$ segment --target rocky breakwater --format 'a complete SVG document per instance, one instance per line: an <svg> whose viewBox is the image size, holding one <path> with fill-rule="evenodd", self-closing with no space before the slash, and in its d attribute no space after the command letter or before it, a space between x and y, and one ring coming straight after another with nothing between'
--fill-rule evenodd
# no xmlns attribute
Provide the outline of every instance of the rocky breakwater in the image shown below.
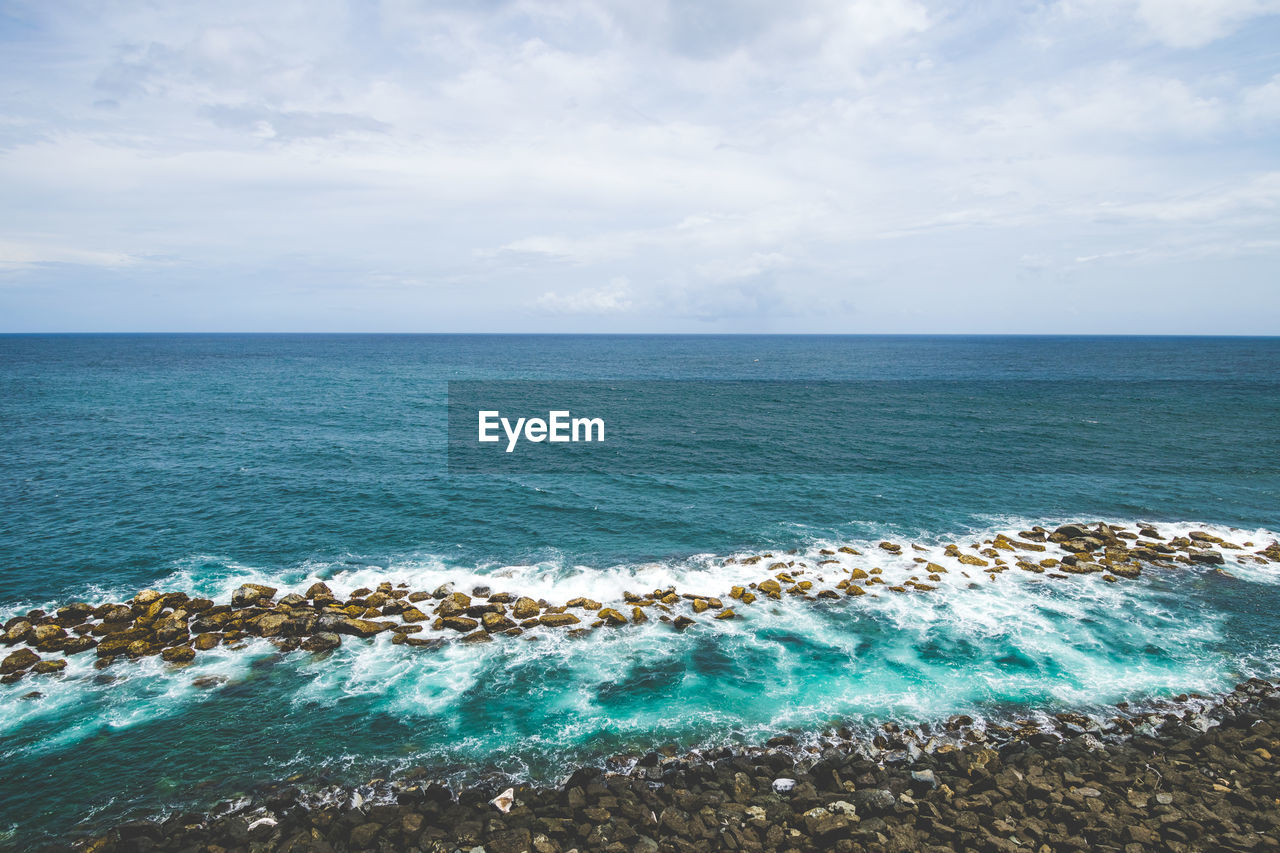
<svg viewBox="0 0 1280 853"><path fill-rule="evenodd" d="M428 592L389 582L337 596L325 582L279 596L277 587L244 583L223 603L174 591L143 590L127 602L71 603L48 612L39 608L5 621L0 644L17 648L0 659L0 682L9 684L29 676L57 674L66 669L69 656L93 653L100 669L119 661L155 657L179 666L216 647L238 648L258 637L282 650L327 654L349 638L370 640L386 633L394 645L429 651L449 642L488 643L500 638L535 640L558 632L570 637L653 622L681 632L706 619L725 621L738 618L741 610L772 601L825 602L828 606L856 598L863 607L886 595L932 592L945 585L997 582L1010 569L1058 581L1092 575L1111 583L1140 578L1144 570L1171 571L1190 566L1225 571L1229 563L1280 564L1280 543L1235 542L1200 530L1170 537L1149 523L1127 527L1098 522L1026 530L965 545L880 542L863 550L850 546L727 557L723 563L745 573L743 582L713 593L663 588L640 593L624 592L622 600L606 603L578 596L559 603L477 585L465 593L446 583Z"/></svg>
<svg viewBox="0 0 1280 853"><path fill-rule="evenodd" d="M1280 691L1270 682L1254 679L1222 697L1185 697L1160 709L1099 720L1077 714L1059 713L1049 726L983 727L961 716L933 730L886 723L872 738L839 730L804 746L783 734L762 747L679 754L674 747L575 771L560 786L540 787L494 781L454 791L420 773L352 789L301 790L288 784L268 786L252 802L230 805L211 815L174 815L161 820L132 822L64 849L110 853L147 850L256 851L391 851L516 853L754 851L1037 851L1266 851L1280 846Z"/></svg>

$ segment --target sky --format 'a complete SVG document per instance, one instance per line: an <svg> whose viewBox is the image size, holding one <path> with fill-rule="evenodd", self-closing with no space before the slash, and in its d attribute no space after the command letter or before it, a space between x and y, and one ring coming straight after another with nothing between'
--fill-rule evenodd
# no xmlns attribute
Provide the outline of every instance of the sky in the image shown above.
<svg viewBox="0 0 1280 853"><path fill-rule="evenodd" d="M181 2L0 0L0 331L236 331L1280 334L1280 0L942 0L739 0L569 0Z"/></svg>

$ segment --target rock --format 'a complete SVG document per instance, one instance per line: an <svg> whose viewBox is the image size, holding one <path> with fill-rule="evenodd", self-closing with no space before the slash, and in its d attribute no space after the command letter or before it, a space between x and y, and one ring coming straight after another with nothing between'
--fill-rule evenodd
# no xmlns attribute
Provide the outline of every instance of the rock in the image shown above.
<svg viewBox="0 0 1280 853"><path fill-rule="evenodd" d="M1088 536L1089 532L1086 528L1075 524L1064 524L1053 531L1052 536L1062 537L1065 539L1076 539Z"/></svg>
<svg viewBox="0 0 1280 853"><path fill-rule="evenodd" d="M161 657L166 661L176 663L185 663L193 660L195 656L195 650L189 646L176 646L162 650Z"/></svg>
<svg viewBox="0 0 1280 853"><path fill-rule="evenodd" d="M718 620L730 620L736 618L736 614L732 608L725 608L717 614L714 618Z"/></svg>
<svg viewBox="0 0 1280 853"><path fill-rule="evenodd" d="M878 545L879 548L887 552L894 554L900 554L903 548L898 544L887 541L881 541Z"/></svg>
<svg viewBox="0 0 1280 853"><path fill-rule="evenodd" d="M277 591L275 588L253 583L246 583L239 587L232 595L232 605L238 607L245 607L270 601L275 595Z"/></svg>
<svg viewBox="0 0 1280 853"><path fill-rule="evenodd" d="M596 611L600 610L602 606L600 602L584 597L576 597L566 602L565 607L571 607L582 608L587 610Z"/></svg>
<svg viewBox="0 0 1280 853"><path fill-rule="evenodd" d="M62 671L67 667L67 661L63 659L55 660L42 660L36 663L32 668L32 672L39 674L49 674Z"/></svg>
<svg viewBox="0 0 1280 853"><path fill-rule="evenodd" d="M1203 564L1222 565L1225 561L1223 555L1217 551L1205 550L1188 549L1187 553L1192 563Z"/></svg>
<svg viewBox="0 0 1280 853"><path fill-rule="evenodd" d="M622 613L615 609L611 608L604 608L599 610L597 616L608 625L613 626L619 626L627 624L627 619Z"/></svg>
<svg viewBox="0 0 1280 853"><path fill-rule="evenodd" d="M548 627L561 627L580 623L580 619L576 615L565 613L549 613L541 616L538 621L542 625Z"/></svg>
<svg viewBox="0 0 1280 853"><path fill-rule="evenodd" d="M963 564L981 567L986 567L990 565L988 561L976 556L959 552L956 559Z"/></svg>
<svg viewBox="0 0 1280 853"><path fill-rule="evenodd" d="M446 583L437 587L432 593L432 597L438 600L444 599L453 593L454 588L452 583Z"/></svg>
<svg viewBox="0 0 1280 853"><path fill-rule="evenodd" d="M515 801L515 794L514 789L510 787L489 802L499 811L505 814L509 812Z"/></svg>
<svg viewBox="0 0 1280 853"><path fill-rule="evenodd" d="M466 633L474 631L479 625L479 621L473 618L462 616L448 616L441 619L443 627L462 633Z"/></svg>
<svg viewBox="0 0 1280 853"><path fill-rule="evenodd" d="M353 850L359 850L372 847L374 841L382 830L382 826L377 823L370 822L358 825L351 829L350 836L350 845Z"/></svg>
<svg viewBox="0 0 1280 853"><path fill-rule="evenodd" d="M775 599L779 599L781 594L781 586L776 580L770 579L760 583L757 588L763 593Z"/></svg>
<svg viewBox="0 0 1280 853"><path fill-rule="evenodd" d="M442 617L462 615L471 605L471 597L463 593L453 593L444 598L436 611L436 615Z"/></svg>
<svg viewBox="0 0 1280 853"><path fill-rule="evenodd" d="M541 608L537 602L531 598L522 596L517 598L512 608L512 615L518 620L523 620L537 617L540 612Z"/></svg>
<svg viewBox="0 0 1280 853"><path fill-rule="evenodd" d="M74 655L95 648L98 642L89 637L71 637L62 644L62 651L64 655Z"/></svg>
<svg viewBox="0 0 1280 853"><path fill-rule="evenodd" d="M404 622L412 624L423 622L429 619L428 615L416 607L410 606L401 611L399 615Z"/></svg>
<svg viewBox="0 0 1280 853"><path fill-rule="evenodd" d="M196 635L192 646L198 651L206 651L214 648L220 643L221 635L216 633L204 633Z"/></svg>
<svg viewBox="0 0 1280 853"><path fill-rule="evenodd" d="M41 660L37 654L28 649L19 649L5 657L0 664L0 674L10 674L32 666Z"/></svg>
<svg viewBox="0 0 1280 853"><path fill-rule="evenodd" d="M393 627L392 623L375 622L370 620L345 617L337 617L332 619L322 618L319 623L321 628L336 633L366 638L370 638Z"/></svg>
<svg viewBox="0 0 1280 853"><path fill-rule="evenodd" d="M272 637L279 636L288 620L286 616L276 613L268 613L251 621L249 624L256 629L256 633L264 637Z"/></svg>
<svg viewBox="0 0 1280 853"><path fill-rule="evenodd" d="M643 609L639 606L634 606L632 609L632 620L634 624L642 624L648 621L648 617Z"/></svg>
<svg viewBox="0 0 1280 853"><path fill-rule="evenodd" d="M919 771L912 771L911 776L913 783L920 787L926 787L933 789L938 787L938 782L932 770L927 769Z"/></svg>
<svg viewBox="0 0 1280 853"><path fill-rule="evenodd" d="M23 619L18 619L9 624L2 641L9 646L26 640L31 633L33 627L30 621Z"/></svg>
<svg viewBox="0 0 1280 853"><path fill-rule="evenodd" d="M33 627L28 642L41 651L57 651L61 649L67 637L67 632L62 626L55 624L40 624Z"/></svg>
<svg viewBox="0 0 1280 853"><path fill-rule="evenodd" d="M133 603L140 606L145 607L150 605L163 597L159 591L152 589L147 589L141 591L134 596Z"/></svg>
<svg viewBox="0 0 1280 853"><path fill-rule="evenodd" d="M341 638L337 633L329 632L319 632L305 639L301 646L302 649L310 652L326 652L338 648L341 644Z"/></svg>
<svg viewBox="0 0 1280 853"><path fill-rule="evenodd" d="M511 619L502 613L488 612L482 615L481 620L484 630L490 633L502 632L516 627L516 623Z"/></svg>
<svg viewBox="0 0 1280 853"><path fill-rule="evenodd" d="M328 585L322 582L315 582L305 591L305 598L312 600L325 600L334 599L334 595Z"/></svg>
<svg viewBox="0 0 1280 853"><path fill-rule="evenodd" d="M817 807L804 812L802 819L806 829L811 837L821 838L847 829L851 824L850 818L842 814L836 814L823 807Z"/></svg>
<svg viewBox="0 0 1280 853"><path fill-rule="evenodd" d="M852 793L853 800L858 809L874 815L883 815L892 810L896 802L896 798L890 790L884 789L861 789Z"/></svg>
<svg viewBox="0 0 1280 853"><path fill-rule="evenodd" d="M678 631L682 631L691 625L695 624L695 620L682 615L676 617L673 621L674 628Z"/></svg>

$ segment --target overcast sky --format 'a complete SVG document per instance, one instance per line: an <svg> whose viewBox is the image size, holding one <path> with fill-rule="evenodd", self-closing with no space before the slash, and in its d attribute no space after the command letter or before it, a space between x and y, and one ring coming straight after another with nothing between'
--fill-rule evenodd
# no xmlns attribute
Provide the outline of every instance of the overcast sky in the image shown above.
<svg viewBox="0 0 1280 853"><path fill-rule="evenodd" d="M0 0L0 330L980 332L1280 333L1280 0L1078 0L977 3L960 0L517 2L64 2Z"/></svg>

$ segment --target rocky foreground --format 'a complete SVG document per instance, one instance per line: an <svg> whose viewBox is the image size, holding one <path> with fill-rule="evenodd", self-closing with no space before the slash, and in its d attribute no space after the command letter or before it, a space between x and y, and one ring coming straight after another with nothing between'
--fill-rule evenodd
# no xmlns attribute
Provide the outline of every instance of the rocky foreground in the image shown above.
<svg viewBox="0 0 1280 853"><path fill-rule="evenodd" d="M883 541L866 554L851 546L782 555L768 553L726 558L725 563L757 576L727 590L694 591L671 588L624 594L622 601L604 603L580 596L559 604L482 586L463 592L446 583L430 592L384 582L375 589L359 588L339 596L324 582L278 597L276 587L245 583L225 602L192 597L181 591L143 590L127 602L72 602L51 611L34 609L4 622L0 645L18 648L0 659L0 683L11 684L26 677L58 674L68 667L67 656L94 653L97 667L155 656L176 665L188 664L201 652L223 646L237 649L254 638L267 639L283 652L304 651L323 654L341 646L344 637L368 640L389 632L393 644L430 651L449 641L485 643L508 637L534 640L560 631L572 637L656 621L683 632L702 619L730 620L751 604L783 599L820 602L933 592L942 583L996 582L1005 571L1016 570L1057 582L1093 575L1111 583L1138 579L1145 570L1171 570L1194 565L1221 568L1228 560L1265 565L1280 562L1280 543L1232 542L1201 530L1169 537L1152 525L1123 526L1097 523L1063 525L1051 531L1038 527L978 543L926 546Z"/></svg>
<svg viewBox="0 0 1280 853"><path fill-rule="evenodd" d="M1260 851L1280 848L1280 689L1255 678L1222 697L1178 697L1182 704L1099 722L1080 715L1059 714L1051 727L975 728L967 718L955 718L936 732L903 730L889 723L870 740L838 733L823 746L798 747L785 735L760 748L678 755L670 748L603 769L580 769L558 787L481 785L455 793L445 786L414 779L375 782L359 791L271 788L255 802L228 808L216 816L174 816L162 822L133 822L65 849L88 851L393 851L515 853L695 851L952 851Z"/></svg>

